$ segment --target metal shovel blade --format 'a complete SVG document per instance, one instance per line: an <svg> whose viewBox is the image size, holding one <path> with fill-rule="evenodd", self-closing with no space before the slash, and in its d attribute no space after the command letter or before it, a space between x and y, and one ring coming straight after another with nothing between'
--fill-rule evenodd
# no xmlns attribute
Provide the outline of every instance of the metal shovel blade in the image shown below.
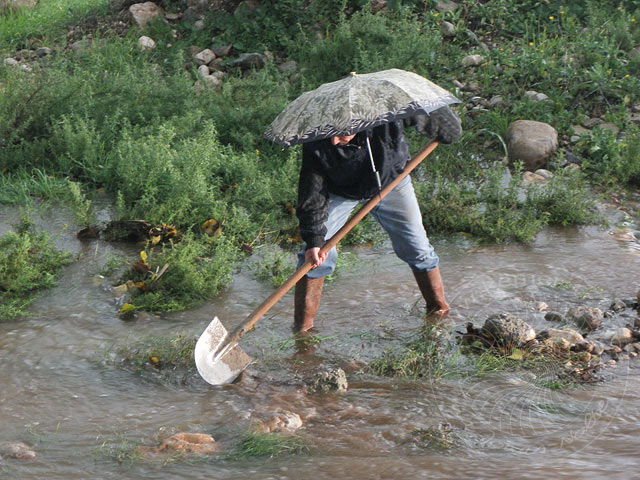
<svg viewBox="0 0 640 480"><path fill-rule="evenodd" d="M224 349L221 353L218 353L219 346L225 341L228 333L218 317L214 317L197 342L195 347L194 356L197 369L201 377L210 384L215 385L220 385L233 382L252 361L250 357L236 344Z"/></svg>

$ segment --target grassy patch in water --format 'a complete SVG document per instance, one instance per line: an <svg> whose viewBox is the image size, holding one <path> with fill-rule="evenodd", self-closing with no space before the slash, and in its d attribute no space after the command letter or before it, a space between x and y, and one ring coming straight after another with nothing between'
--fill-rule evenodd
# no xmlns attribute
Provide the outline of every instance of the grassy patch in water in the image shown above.
<svg viewBox="0 0 640 480"><path fill-rule="evenodd" d="M128 439L124 434L118 434L113 440L106 440L99 446L95 448L93 454L95 459L101 457L116 461L122 464L132 464L143 458L143 455L139 452L138 448L142 445L142 441L136 441Z"/></svg>
<svg viewBox="0 0 640 480"><path fill-rule="evenodd" d="M415 338L405 344L403 348L399 350L385 351L381 357L373 360L368 366L368 371L376 375L394 377L401 377L413 379L424 378L439 378L447 374L447 355L451 352L443 340L444 332L436 326L426 325L420 329Z"/></svg>
<svg viewBox="0 0 640 480"><path fill-rule="evenodd" d="M23 219L14 232L9 232L0 238L0 319L24 315L28 306L33 300L38 291L55 285L56 276L64 266L72 262L71 254L60 252L54 248L48 235L42 232L36 233L32 225L28 219Z"/></svg>
<svg viewBox="0 0 640 480"><path fill-rule="evenodd" d="M258 433L252 432L247 435L236 447L235 451L228 456L229 459L236 460L252 457L267 457L271 458L285 454L296 454L308 452L309 448L299 439L294 437L284 436L273 433Z"/></svg>
<svg viewBox="0 0 640 480"><path fill-rule="evenodd" d="M177 376L182 377L195 373L194 356L194 351L197 338L181 334L174 335L151 336L130 342L121 346L114 346L107 350L107 355L115 354L117 364L127 369L131 369L137 374L144 375L150 373L157 377L158 373L163 377L172 378Z"/></svg>

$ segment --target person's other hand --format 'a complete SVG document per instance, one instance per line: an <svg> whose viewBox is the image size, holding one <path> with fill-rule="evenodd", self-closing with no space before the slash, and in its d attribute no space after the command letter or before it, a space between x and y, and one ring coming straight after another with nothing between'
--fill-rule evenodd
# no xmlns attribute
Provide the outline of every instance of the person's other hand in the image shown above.
<svg viewBox="0 0 640 480"><path fill-rule="evenodd" d="M322 264L327 258L327 253L321 251L320 247L313 247L305 250L305 260L313 259L313 263L312 268L315 268Z"/></svg>

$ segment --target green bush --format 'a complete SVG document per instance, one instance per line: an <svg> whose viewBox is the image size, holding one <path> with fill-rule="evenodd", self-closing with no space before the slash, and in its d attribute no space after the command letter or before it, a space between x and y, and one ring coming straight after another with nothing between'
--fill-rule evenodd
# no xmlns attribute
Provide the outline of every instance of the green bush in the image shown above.
<svg viewBox="0 0 640 480"><path fill-rule="evenodd" d="M71 262L70 254L60 252L55 249L46 233L36 233L29 222L24 221L15 232L9 232L0 238L0 318L8 318L19 315L23 315L26 308L31 302L38 290L53 286L57 275L63 266Z"/></svg>

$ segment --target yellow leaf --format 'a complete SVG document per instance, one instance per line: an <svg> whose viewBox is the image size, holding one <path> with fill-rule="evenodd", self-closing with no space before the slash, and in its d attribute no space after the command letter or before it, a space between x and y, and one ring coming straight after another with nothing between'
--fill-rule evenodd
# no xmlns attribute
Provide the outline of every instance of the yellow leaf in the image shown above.
<svg viewBox="0 0 640 480"><path fill-rule="evenodd" d="M157 357L153 356L149 358L152 363L157 365L159 363L159 359Z"/></svg>
<svg viewBox="0 0 640 480"><path fill-rule="evenodd" d="M125 315L127 314L131 314L137 308L133 305L128 303L126 303L121 307L120 312L120 314Z"/></svg>
<svg viewBox="0 0 640 480"><path fill-rule="evenodd" d="M156 245L160 242L162 238L160 235L156 235L151 237L151 241L152 245Z"/></svg>
<svg viewBox="0 0 640 480"><path fill-rule="evenodd" d="M119 295L124 295L128 290L127 284L126 283L113 287L114 294L115 293Z"/></svg>
<svg viewBox="0 0 640 480"><path fill-rule="evenodd" d="M506 358L509 358L515 360L522 360L524 356L524 352L521 350L514 348L512 352L513 353Z"/></svg>
<svg viewBox="0 0 640 480"><path fill-rule="evenodd" d="M150 268L148 263L147 260L148 257L146 251L142 250L139 255L143 265L144 265L148 268Z"/></svg>

